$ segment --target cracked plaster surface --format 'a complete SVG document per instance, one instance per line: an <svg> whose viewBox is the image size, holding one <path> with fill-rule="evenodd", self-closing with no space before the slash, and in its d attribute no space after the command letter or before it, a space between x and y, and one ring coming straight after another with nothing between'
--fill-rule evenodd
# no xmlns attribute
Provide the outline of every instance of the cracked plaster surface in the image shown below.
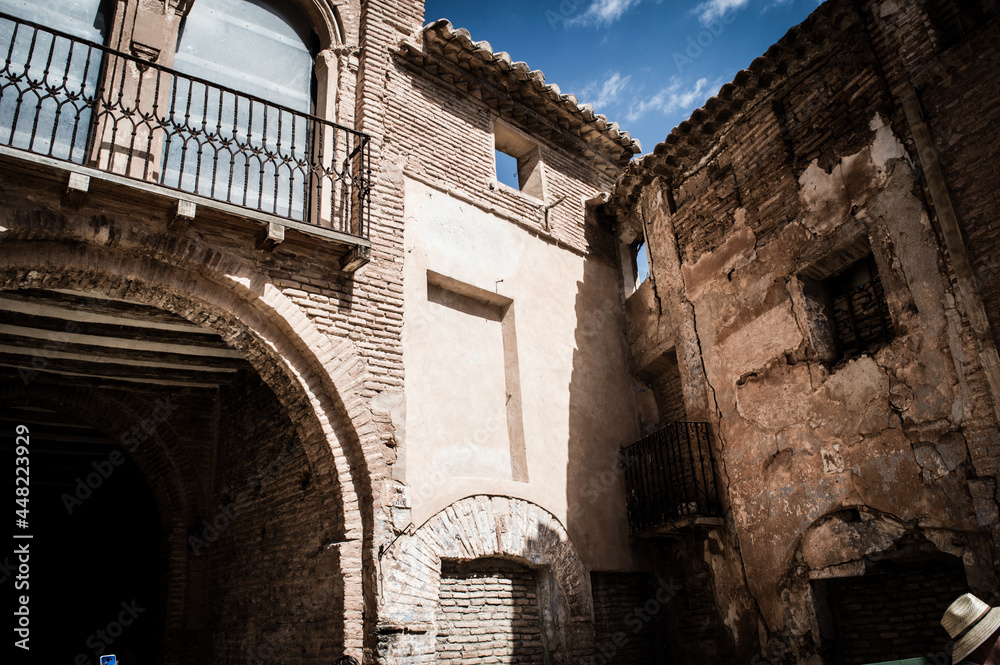
<svg viewBox="0 0 1000 665"><path fill-rule="evenodd" d="M937 244L922 202L914 196L915 175L900 141L879 115L871 121L872 141L859 152L846 156L827 173L813 163L801 176L799 186L802 216L761 246L740 209L724 242L661 283L684 285L680 293L657 295L681 298L678 319L693 322L694 346L700 351L705 385L722 444L720 465L730 501L746 580L770 632L782 630L794 611L774 601L773 589L782 586L805 534L820 518L846 506L866 506L892 516L902 524L962 529L976 518L972 502L960 482L969 451L960 431L964 415L961 363L951 352L958 347L955 317L949 318L949 292L939 272ZM817 361L809 313L796 296L797 276L811 260L801 249L807 243L833 250L848 237L864 234L875 255L897 334L889 344L832 369ZM851 537L835 531L825 541L851 550L832 558L847 561L893 546L894 539L876 531ZM672 231L670 248L660 266L680 263ZM831 565L814 553L814 566Z"/></svg>

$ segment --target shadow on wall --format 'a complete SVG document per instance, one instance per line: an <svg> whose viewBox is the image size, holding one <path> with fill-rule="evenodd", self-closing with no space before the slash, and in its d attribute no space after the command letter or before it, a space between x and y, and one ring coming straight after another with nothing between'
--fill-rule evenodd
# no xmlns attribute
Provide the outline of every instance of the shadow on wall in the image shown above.
<svg viewBox="0 0 1000 665"><path fill-rule="evenodd" d="M528 665L544 665L545 657L537 572L524 565L503 559L484 558L466 562L442 560L441 582L435 619L437 628L436 643L436 662L442 665L460 665L472 659L493 658L506 662Z"/></svg>
<svg viewBox="0 0 1000 665"><path fill-rule="evenodd" d="M629 565L631 545L625 508L625 487L618 449L639 439L638 416L633 402L616 263L612 235L599 226L596 214L590 214L585 227L588 243L595 251L584 260L583 277L578 283L572 373L569 389L569 445L567 465L567 530L594 570L607 570ZM665 649L654 636L666 634L663 608L675 598L680 588L673 580L658 580L652 575L621 573L592 573L590 579L595 611L595 648L585 663L650 664L667 662Z"/></svg>
<svg viewBox="0 0 1000 665"><path fill-rule="evenodd" d="M308 659L308 653L343 644L343 584L339 548L327 545L343 540L343 528L327 516L337 514L339 498L321 470L312 462L273 391L255 372L241 372L238 379L220 391L219 441L215 459L215 495L206 510L197 557L207 559L206 597L213 600L207 620L213 657L218 660L238 659L264 663L283 652L282 662L296 663Z"/></svg>

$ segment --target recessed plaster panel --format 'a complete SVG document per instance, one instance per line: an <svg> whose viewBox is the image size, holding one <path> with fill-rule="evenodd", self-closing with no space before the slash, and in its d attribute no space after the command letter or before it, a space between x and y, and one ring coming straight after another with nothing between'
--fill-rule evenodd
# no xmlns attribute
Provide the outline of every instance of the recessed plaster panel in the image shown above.
<svg viewBox="0 0 1000 665"><path fill-rule="evenodd" d="M540 504L562 520L590 566L611 570L630 567L631 561L618 452L620 446L639 439L626 355L616 266L557 247L515 224L425 185L408 179L406 186L403 353L406 376L406 479L412 499L412 519L417 525L454 501L472 494L495 494L519 497ZM428 416L443 409L435 392L427 389L429 379L445 384L451 368L455 377L466 370L443 364L436 368L426 349L443 333L427 295L427 271L509 300L515 313L517 373L519 377L527 483L497 476L470 478L455 474L460 464L449 460L470 422L496 422L494 399L467 399L460 385L442 392L459 396L455 408L463 409L462 422ZM452 332L451 346L467 344L471 332ZM496 337L483 337L485 347L496 357ZM490 367L493 386L506 368Z"/></svg>
<svg viewBox="0 0 1000 665"><path fill-rule="evenodd" d="M502 312L499 308L428 283L427 315L435 330L416 350L422 370L414 379L421 394L433 398L424 400L415 415L414 426L441 441L441 447L434 451L430 460L433 466L454 477L511 479L511 457L505 408L507 391L504 370L504 347L501 326Z"/></svg>

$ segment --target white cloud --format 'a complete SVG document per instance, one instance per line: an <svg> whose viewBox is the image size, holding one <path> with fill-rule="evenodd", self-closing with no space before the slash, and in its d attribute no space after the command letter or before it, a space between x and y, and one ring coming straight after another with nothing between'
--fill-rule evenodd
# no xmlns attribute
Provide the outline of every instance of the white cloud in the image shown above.
<svg viewBox="0 0 1000 665"><path fill-rule="evenodd" d="M674 76L668 86L646 100L636 100L629 109L626 117L629 122L634 122L651 111L659 111L666 115L678 111L693 110L697 104L705 100L708 91L713 87L707 78L698 79L693 86L685 88L683 81Z"/></svg>
<svg viewBox="0 0 1000 665"><path fill-rule="evenodd" d="M750 0L707 0L696 6L692 11L702 23L706 24L718 19L725 15L729 11L743 8L749 4Z"/></svg>
<svg viewBox="0 0 1000 665"><path fill-rule="evenodd" d="M622 93L629 83L631 79L631 75L623 76L617 71L612 74L601 84L599 91L597 82L592 83L585 88L582 94L587 98L595 109L603 108L620 99Z"/></svg>
<svg viewBox="0 0 1000 665"><path fill-rule="evenodd" d="M602 27L607 26L619 19L630 8L639 4L643 0L593 0L590 6L581 15L570 20L570 24L596 25Z"/></svg>

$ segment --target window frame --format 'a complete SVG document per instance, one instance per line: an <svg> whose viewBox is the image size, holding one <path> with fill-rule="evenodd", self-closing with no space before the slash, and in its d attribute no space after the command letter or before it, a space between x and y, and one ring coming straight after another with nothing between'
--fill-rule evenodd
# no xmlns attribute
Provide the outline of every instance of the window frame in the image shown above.
<svg viewBox="0 0 1000 665"><path fill-rule="evenodd" d="M540 143L523 132L497 118L493 124L492 133L494 148L493 183L540 202L544 202L546 186ZM502 153L516 160L519 186L516 190L499 179L496 151Z"/></svg>
<svg viewBox="0 0 1000 665"><path fill-rule="evenodd" d="M876 258L866 237L861 237L796 274L799 304L805 311L813 355L831 370L835 370L850 361L865 355L870 356L891 343L897 337L897 323L889 305L888 298ZM871 294L875 299L875 305L882 334L866 341L861 337L866 325L857 321L852 300L847 303L848 313L853 323L850 332L854 337L853 346L846 346L845 325L838 320L835 300L846 297L853 300L853 293L871 284ZM867 271L867 279L860 283L852 285L859 277L862 270Z"/></svg>

